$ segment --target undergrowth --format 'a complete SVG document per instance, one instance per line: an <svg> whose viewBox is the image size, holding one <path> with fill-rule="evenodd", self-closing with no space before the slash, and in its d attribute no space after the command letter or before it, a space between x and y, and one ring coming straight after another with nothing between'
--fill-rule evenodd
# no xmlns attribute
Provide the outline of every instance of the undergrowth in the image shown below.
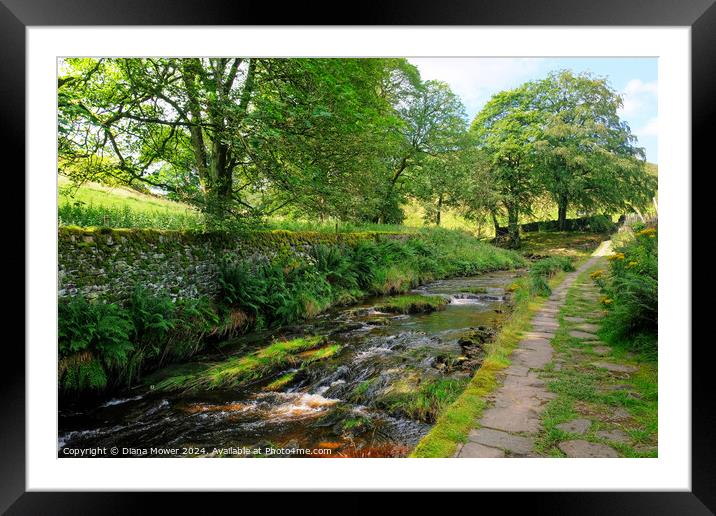
<svg viewBox="0 0 716 516"><path fill-rule="evenodd" d="M567 256L551 256L534 262L531 266L529 275L530 279L530 289L532 294L546 297L551 294L551 289L548 282L555 274L561 271L567 272L575 270L572 258Z"/></svg>
<svg viewBox="0 0 716 516"><path fill-rule="evenodd" d="M608 271L599 270L592 273L592 278L602 289L604 296L601 301L608 312L602 323L600 334L608 341L614 343L618 342L638 351L656 353L658 322L658 227L638 225L632 230L626 230L621 245L617 246L614 254L609 257L609 266Z"/></svg>

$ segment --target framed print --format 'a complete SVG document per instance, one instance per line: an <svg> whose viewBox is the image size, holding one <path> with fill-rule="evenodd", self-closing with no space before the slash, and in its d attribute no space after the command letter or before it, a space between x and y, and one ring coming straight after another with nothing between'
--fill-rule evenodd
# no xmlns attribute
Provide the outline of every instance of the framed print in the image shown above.
<svg viewBox="0 0 716 516"><path fill-rule="evenodd" d="M712 422L705 346L692 341L692 168L708 155L705 129L713 117L715 8L711 1L529 4L523 1L366 7L349 20L321 20L293 7L269 13L256 3L243 11L221 1L104 5L76 0L54 3L2 1L3 110L8 148L24 155L26 204L26 350L7 360L2 508L13 514L136 510L134 492L223 491L538 491L548 507L593 513L706 514L714 509Z"/></svg>

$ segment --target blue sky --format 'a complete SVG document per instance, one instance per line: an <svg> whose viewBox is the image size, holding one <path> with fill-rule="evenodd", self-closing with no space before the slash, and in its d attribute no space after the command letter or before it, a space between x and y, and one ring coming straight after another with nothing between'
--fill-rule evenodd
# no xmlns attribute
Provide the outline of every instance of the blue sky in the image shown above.
<svg viewBox="0 0 716 516"><path fill-rule="evenodd" d="M542 78L552 70L569 69L575 72L591 72L596 75L607 78L611 86L623 95L625 105L620 112L621 118L626 121L638 139L638 145L645 148L648 162L656 163L658 150L657 131L658 123L657 100L658 71L656 58L410 58L409 61L419 67L422 79L436 79L448 83L454 92L461 97L471 120L492 95L502 90L515 87L526 81Z"/></svg>

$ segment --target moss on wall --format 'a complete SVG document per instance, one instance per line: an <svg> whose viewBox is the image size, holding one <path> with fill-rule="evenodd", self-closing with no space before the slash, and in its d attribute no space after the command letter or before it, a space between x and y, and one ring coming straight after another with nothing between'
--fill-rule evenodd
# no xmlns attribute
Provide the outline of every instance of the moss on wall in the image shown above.
<svg viewBox="0 0 716 516"><path fill-rule="evenodd" d="M349 233L290 232L281 230L252 232L241 234L187 232L144 229L127 229L60 227L58 235L59 283L58 288L59 298L80 294L90 298L114 302L126 300L138 283L156 293L164 292L175 298L213 297L218 291L217 275L220 261L226 259L233 261L269 259L281 254L293 253L303 255L316 245L355 245L362 240L386 238L408 239L406 234L369 232Z"/></svg>

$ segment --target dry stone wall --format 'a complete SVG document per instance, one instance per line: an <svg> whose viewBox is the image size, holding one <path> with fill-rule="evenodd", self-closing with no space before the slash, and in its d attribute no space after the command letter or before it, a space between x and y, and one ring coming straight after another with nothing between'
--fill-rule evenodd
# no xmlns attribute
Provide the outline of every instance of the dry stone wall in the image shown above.
<svg viewBox="0 0 716 516"><path fill-rule="evenodd" d="M137 285L142 285L152 292L169 294L173 299L184 298L213 297L218 291L218 272L221 260L238 261L270 260L282 254L305 255L317 244L351 246L364 239L404 238L405 235L381 233L334 233L265 231L236 235L136 229L105 229L61 227L58 234L58 294L60 298L77 295L119 303L128 298Z"/></svg>

